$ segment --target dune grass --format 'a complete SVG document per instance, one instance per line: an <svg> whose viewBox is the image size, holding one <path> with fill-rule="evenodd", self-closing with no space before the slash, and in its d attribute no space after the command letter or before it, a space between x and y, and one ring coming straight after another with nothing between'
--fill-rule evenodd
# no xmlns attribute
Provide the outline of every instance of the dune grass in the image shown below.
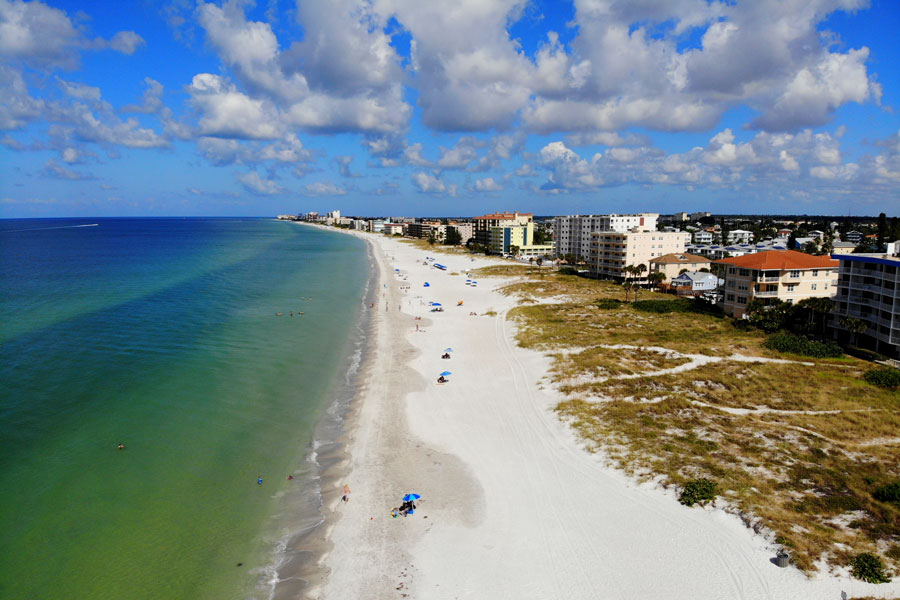
<svg viewBox="0 0 900 600"><path fill-rule="evenodd" d="M859 552L879 553L889 567L900 568L900 536L900 507L873 499L873 490L900 477L900 393L866 383L863 375L872 365L854 358L814 359L778 352L764 347L765 334L739 328L729 319L691 311L686 304L674 312L654 313L608 300L624 300L624 290L617 284L557 273L531 274L527 266L518 268L523 279L504 290L528 301L508 313L518 326L518 343L554 356L550 379L565 396L556 412L574 427L589 450L601 452L615 465L640 478L660 478L664 484L681 486L691 479L708 478L716 483L723 499L749 523L772 531L799 568L810 571L818 559L844 566ZM711 357L714 362L674 373L653 374L691 361L687 355ZM753 357L787 359L790 363L730 361L734 354ZM672 296L642 292L638 299L673 300ZM491 267L489 272L508 277L505 267Z"/></svg>

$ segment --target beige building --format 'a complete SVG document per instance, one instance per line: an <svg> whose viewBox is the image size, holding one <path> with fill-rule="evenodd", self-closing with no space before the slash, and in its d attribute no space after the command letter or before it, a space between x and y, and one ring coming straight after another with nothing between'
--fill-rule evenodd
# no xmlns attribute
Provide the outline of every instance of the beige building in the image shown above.
<svg viewBox="0 0 900 600"><path fill-rule="evenodd" d="M794 303L804 299L818 297L832 297L836 294L838 261L826 256L815 256L791 250L763 252L715 261L724 268L719 274L724 280L723 311L734 318L743 318L746 313L746 304L756 297L766 305L778 300Z"/></svg>
<svg viewBox="0 0 900 600"><path fill-rule="evenodd" d="M596 232L592 234L591 247L588 263L592 275L602 278L623 279L626 275L624 269L628 266L643 264L649 269L651 260L672 253L683 253L686 245L690 240L690 232L681 232L639 231L635 232ZM648 271L641 276L645 280Z"/></svg>
<svg viewBox="0 0 900 600"><path fill-rule="evenodd" d="M461 238L461 244L465 246L467 242L474 237L474 224L470 222L458 222L450 221L447 227L457 230L460 234Z"/></svg>
<svg viewBox="0 0 900 600"><path fill-rule="evenodd" d="M477 243L487 247L491 245L492 228L497 227L522 226L533 222L533 213L515 213L498 213L490 214L474 217L474 236Z"/></svg>
<svg viewBox="0 0 900 600"><path fill-rule="evenodd" d="M443 241L446 231L446 227L438 221L425 221L416 223L408 223L405 236L413 238L428 239L433 232L437 241Z"/></svg>
<svg viewBox="0 0 900 600"><path fill-rule="evenodd" d="M651 259L648 266L651 272L662 272L666 277L666 281L671 281L677 277L682 271L695 272L703 268L709 269L711 265L711 261L709 258L697 255L685 253L672 253Z"/></svg>

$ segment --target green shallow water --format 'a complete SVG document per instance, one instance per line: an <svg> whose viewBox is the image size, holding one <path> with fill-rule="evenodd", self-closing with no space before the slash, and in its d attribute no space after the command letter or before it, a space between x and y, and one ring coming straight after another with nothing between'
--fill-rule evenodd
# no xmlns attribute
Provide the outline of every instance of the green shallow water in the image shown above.
<svg viewBox="0 0 900 600"><path fill-rule="evenodd" d="M190 219L51 220L58 229L11 231L49 226L47 221L3 222L0 231L0 282L2 309L0 379L0 598L228 599L265 596L259 575L272 559L272 513L283 508L278 497L306 481L286 479L299 469L347 351L361 305L367 269L363 243L353 238L271 220ZM67 228L88 221L98 227Z"/></svg>

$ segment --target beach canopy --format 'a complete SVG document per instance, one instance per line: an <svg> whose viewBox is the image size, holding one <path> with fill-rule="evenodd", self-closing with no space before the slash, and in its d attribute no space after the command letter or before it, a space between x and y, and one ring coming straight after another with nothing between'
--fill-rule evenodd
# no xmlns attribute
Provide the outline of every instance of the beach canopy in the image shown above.
<svg viewBox="0 0 900 600"><path fill-rule="evenodd" d="M433 306L442 306L441 303L433 302L430 304Z"/></svg>
<svg viewBox="0 0 900 600"><path fill-rule="evenodd" d="M452 373L448 371L447 371L440 373L440 376L447 376L452 375Z"/></svg>
<svg viewBox="0 0 900 600"><path fill-rule="evenodd" d="M424 287L430 287L430 284L427 282L425 282L424 285Z"/></svg>
<svg viewBox="0 0 900 600"><path fill-rule="evenodd" d="M453 352L453 349L451 348L447 348L446 347L445 352Z"/></svg>
<svg viewBox="0 0 900 600"><path fill-rule="evenodd" d="M413 493L409 493L404 496L403 496L402 500L405 502L417 500L421 498L422 497L418 494Z"/></svg>

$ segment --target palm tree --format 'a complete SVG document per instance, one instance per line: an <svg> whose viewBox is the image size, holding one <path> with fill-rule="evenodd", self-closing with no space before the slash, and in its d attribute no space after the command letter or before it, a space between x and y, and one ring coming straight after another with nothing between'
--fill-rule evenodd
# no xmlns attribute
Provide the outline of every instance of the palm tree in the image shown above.
<svg viewBox="0 0 900 600"><path fill-rule="evenodd" d="M646 265L642 263L636 266L634 271L637 276L641 278L642 274L648 270Z"/></svg>
<svg viewBox="0 0 900 600"><path fill-rule="evenodd" d="M858 335L866 332L868 328L868 323L864 320L849 316L844 316L839 319L839 325L844 329L851 333L851 345L856 346L858 342Z"/></svg>
<svg viewBox="0 0 900 600"><path fill-rule="evenodd" d="M538 256L535 260L536 263L540 274L542 278L543 276L543 272L541 271L541 267L543 263L543 258Z"/></svg>
<svg viewBox="0 0 900 600"><path fill-rule="evenodd" d="M660 284L666 279L666 275L659 271L648 274L648 279L650 282L651 286L654 290L658 288L659 284Z"/></svg>

